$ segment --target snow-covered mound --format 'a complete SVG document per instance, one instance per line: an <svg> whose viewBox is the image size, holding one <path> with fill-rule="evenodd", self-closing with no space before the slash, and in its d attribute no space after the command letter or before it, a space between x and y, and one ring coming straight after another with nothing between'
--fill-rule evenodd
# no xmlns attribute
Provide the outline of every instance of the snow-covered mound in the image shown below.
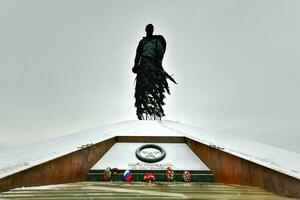
<svg viewBox="0 0 300 200"><path fill-rule="evenodd" d="M7 150L0 151L0 178L2 178L48 161L75 151L86 145L95 144L110 138L117 136L184 136L208 145L221 149L221 150L264 166L294 177L300 180L300 154L295 153L271 146L232 136L209 132L196 128L171 121L144 121L134 120L132 121L127 121L99 128L81 132L56 138L35 144Z"/></svg>

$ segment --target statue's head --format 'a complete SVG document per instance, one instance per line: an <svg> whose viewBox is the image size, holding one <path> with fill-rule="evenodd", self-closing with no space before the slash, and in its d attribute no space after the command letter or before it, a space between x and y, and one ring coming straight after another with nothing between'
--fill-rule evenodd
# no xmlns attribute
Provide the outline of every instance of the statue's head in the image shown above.
<svg viewBox="0 0 300 200"><path fill-rule="evenodd" d="M148 24L145 29L147 36L149 36L153 35L154 27L152 24Z"/></svg>

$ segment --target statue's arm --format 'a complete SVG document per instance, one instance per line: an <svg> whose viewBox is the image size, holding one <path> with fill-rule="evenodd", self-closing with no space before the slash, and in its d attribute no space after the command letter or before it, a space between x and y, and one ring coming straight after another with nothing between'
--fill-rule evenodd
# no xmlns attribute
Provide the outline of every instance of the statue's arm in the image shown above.
<svg viewBox="0 0 300 200"><path fill-rule="evenodd" d="M166 50L167 44L165 39L162 35L161 37L163 38L161 39L164 50L165 52Z"/></svg>
<svg viewBox="0 0 300 200"><path fill-rule="evenodd" d="M141 54L142 56L143 49L142 40L141 40L138 45L138 46L136 50L136 54L134 62L134 66L138 66L140 60Z"/></svg>
<svg viewBox="0 0 300 200"><path fill-rule="evenodd" d="M161 52L157 55L158 59L160 65L162 65L162 61L164 57L164 52L165 54L167 44L165 39L162 35L158 35L157 37L161 44L163 48L163 52Z"/></svg>
<svg viewBox="0 0 300 200"><path fill-rule="evenodd" d="M141 57L143 50L142 40L141 40L138 45L137 49L136 50L136 55L134 61L134 65L132 69L133 74L134 73L138 73L138 68Z"/></svg>

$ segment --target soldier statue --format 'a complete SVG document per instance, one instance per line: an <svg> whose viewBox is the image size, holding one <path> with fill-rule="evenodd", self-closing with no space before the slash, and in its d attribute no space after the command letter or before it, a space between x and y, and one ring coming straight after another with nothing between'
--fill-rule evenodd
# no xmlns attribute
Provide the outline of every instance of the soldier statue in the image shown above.
<svg viewBox="0 0 300 200"><path fill-rule="evenodd" d="M148 24L145 29L146 33L146 37L142 38L138 45L134 62L134 66L132 69L133 73L137 74L136 79L135 96L135 102L136 112L138 119L142 120L147 119L161 119L161 117L165 116L164 111L162 107L165 103L163 101L165 97L164 93L166 92L170 94L169 88L167 80L168 79L175 83L176 83L174 79L163 69L162 62L166 48L166 42L163 36L159 35L153 35L154 30L154 26L152 24Z"/></svg>

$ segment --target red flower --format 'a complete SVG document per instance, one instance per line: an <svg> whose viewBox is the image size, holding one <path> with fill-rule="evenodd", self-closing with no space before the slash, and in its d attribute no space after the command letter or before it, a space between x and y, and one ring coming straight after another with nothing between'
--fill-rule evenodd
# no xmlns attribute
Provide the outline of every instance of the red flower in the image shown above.
<svg viewBox="0 0 300 200"><path fill-rule="evenodd" d="M185 170L183 174L183 180L186 182L191 182L192 180L192 176L190 172L186 170Z"/></svg>
<svg viewBox="0 0 300 200"><path fill-rule="evenodd" d="M155 178L155 177L153 173L151 172L149 172L145 174L143 178L144 181L149 181L150 182L156 179Z"/></svg>
<svg viewBox="0 0 300 200"><path fill-rule="evenodd" d="M108 175L104 174L103 177L104 182L105 181L109 181L110 179L110 177Z"/></svg>
<svg viewBox="0 0 300 200"><path fill-rule="evenodd" d="M169 182L174 181L175 177L174 171L169 167L166 169L166 177Z"/></svg>

